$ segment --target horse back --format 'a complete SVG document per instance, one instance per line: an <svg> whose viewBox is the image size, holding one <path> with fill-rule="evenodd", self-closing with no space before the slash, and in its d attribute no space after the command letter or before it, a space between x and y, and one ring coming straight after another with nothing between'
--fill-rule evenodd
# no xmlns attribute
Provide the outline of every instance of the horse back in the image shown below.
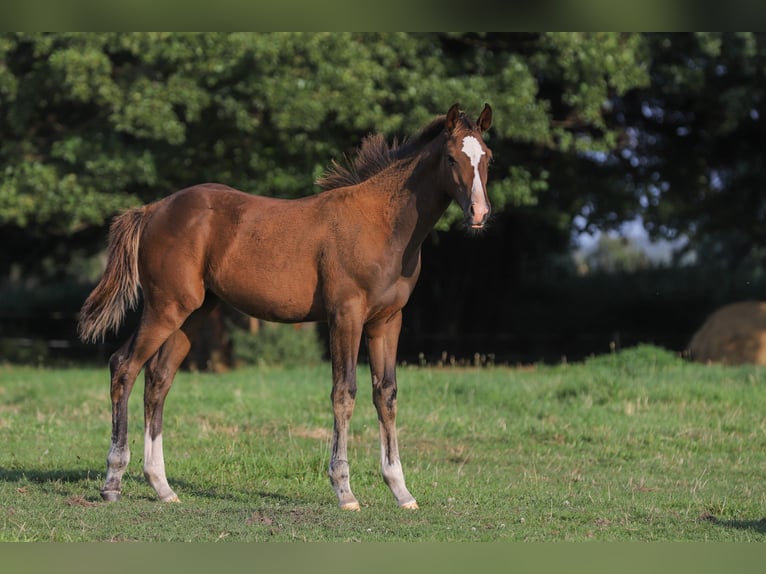
<svg viewBox="0 0 766 574"><path fill-rule="evenodd" d="M248 314L264 319L288 322L326 319L327 313L350 299L361 299L367 308L396 307L405 304L416 278L399 278L401 256L392 251L392 246L386 239L390 231L380 217L382 195L363 195L352 189L333 190L305 198L290 200L254 196L220 184L202 184L176 192L154 205L141 239L147 253L142 271L152 283L176 283L176 290L183 290L183 284L200 286Z"/></svg>

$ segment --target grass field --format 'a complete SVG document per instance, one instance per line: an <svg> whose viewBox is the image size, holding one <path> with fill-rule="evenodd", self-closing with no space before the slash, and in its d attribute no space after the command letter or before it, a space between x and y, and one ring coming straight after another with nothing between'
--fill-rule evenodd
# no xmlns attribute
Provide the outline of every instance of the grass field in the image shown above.
<svg viewBox="0 0 766 574"><path fill-rule="evenodd" d="M350 436L351 484L363 508L360 513L340 512L326 476L331 426L329 366L297 369L248 369L220 375L179 373L165 411L165 456L169 479L183 503L160 504L142 477L142 382L137 384L131 399L131 465L126 476L122 502L107 505L99 497L110 433L107 369L42 369L0 366L0 540L5 541L619 541L766 541L766 371L756 367L728 368L691 364L655 347L639 347L579 364L523 368L400 368L399 415L400 446L407 482L421 507L417 512L398 510L378 471L378 431L366 368L359 367L360 388Z"/></svg>

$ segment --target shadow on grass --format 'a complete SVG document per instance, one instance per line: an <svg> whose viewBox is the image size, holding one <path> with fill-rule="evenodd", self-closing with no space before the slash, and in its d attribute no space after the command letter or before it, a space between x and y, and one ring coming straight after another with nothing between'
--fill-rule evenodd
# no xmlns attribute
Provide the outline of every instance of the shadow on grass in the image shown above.
<svg viewBox="0 0 766 574"><path fill-rule="evenodd" d="M57 482L63 482L67 483L91 480L92 476L100 476L97 474L93 474L89 469L50 470L28 469L21 469L17 468L11 469L0 467L0 481L9 482L24 482L26 481L36 483Z"/></svg>
<svg viewBox="0 0 766 574"><path fill-rule="evenodd" d="M766 517L758 520L721 520L714 516L709 514L701 516L701 520L726 528L743 530L747 530L762 534L766 534Z"/></svg>
<svg viewBox="0 0 766 574"><path fill-rule="evenodd" d="M0 467L0 481L10 483L19 483L28 482L36 484L55 483L71 483L88 482L94 480L101 480L102 476L101 472L95 472L88 469L60 469L52 470L9 468ZM218 500L249 500L256 497L267 500L283 502L290 502L292 498L273 492L240 490L224 492L214 488L205 487L182 480L170 480L170 481L180 497L188 496ZM143 477L134 476L131 480L144 481ZM158 500L152 496L141 497L147 500ZM101 500L100 495L96 494L92 498L96 500ZM126 478L131 478L126 473Z"/></svg>

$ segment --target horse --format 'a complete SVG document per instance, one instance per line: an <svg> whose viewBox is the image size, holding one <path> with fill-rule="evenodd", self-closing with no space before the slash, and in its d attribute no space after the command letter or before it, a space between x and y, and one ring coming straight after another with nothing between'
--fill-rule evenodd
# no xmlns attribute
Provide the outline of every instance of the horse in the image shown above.
<svg viewBox="0 0 766 574"><path fill-rule="evenodd" d="M397 348L403 309L415 286L421 267L421 244L453 199L461 206L467 228L483 229L491 212L486 187L488 165L493 155L481 136L492 124L492 109L487 103L475 123L455 104L410 139L389 144L379 133L365 137L355 155L342 164L334 161L317 181L321 192L297 199L281 199L253 195L216 183L204 183L183 189L159 200L117 215L110 225L105 272L79 311L78 334L84 342L95 342L120 326L128 309L143 304L137 328L109 359L112 426L105 482L99 494L108 503L121 498L122 478L131 457L128 442L128 399L139 372L145 369L143 474L161 501L174 502L180 500L167 481L163 453L162 424L165 399L202 319L222 301L256 318L280 322L325 321L328 325L332 381L331 400L334 419L328 476L342 510L359 510L360 506L350 487L347 436L357 393L356 369L362 338L366 340L375 406L379 422L381 473L399 507L415 510L419 506L406 486L397 444Z"/></svg>

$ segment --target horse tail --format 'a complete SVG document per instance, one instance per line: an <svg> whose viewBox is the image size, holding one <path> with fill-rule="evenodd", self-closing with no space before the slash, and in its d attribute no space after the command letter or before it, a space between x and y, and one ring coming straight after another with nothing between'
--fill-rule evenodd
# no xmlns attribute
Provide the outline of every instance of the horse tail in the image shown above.
<svg viewBox="0 0 766 574"><path fill-rule="evenodd" d="M95 342L103 337L108 330L116 331L123 321L126 309L134 309L138 306L140 285L138 267L138 252L142 228L146 211L146 206L129 210L116 217L110 226L106 269L101 279L86 300L79 314L78 327L78 335L83 342Z"/></svg>

